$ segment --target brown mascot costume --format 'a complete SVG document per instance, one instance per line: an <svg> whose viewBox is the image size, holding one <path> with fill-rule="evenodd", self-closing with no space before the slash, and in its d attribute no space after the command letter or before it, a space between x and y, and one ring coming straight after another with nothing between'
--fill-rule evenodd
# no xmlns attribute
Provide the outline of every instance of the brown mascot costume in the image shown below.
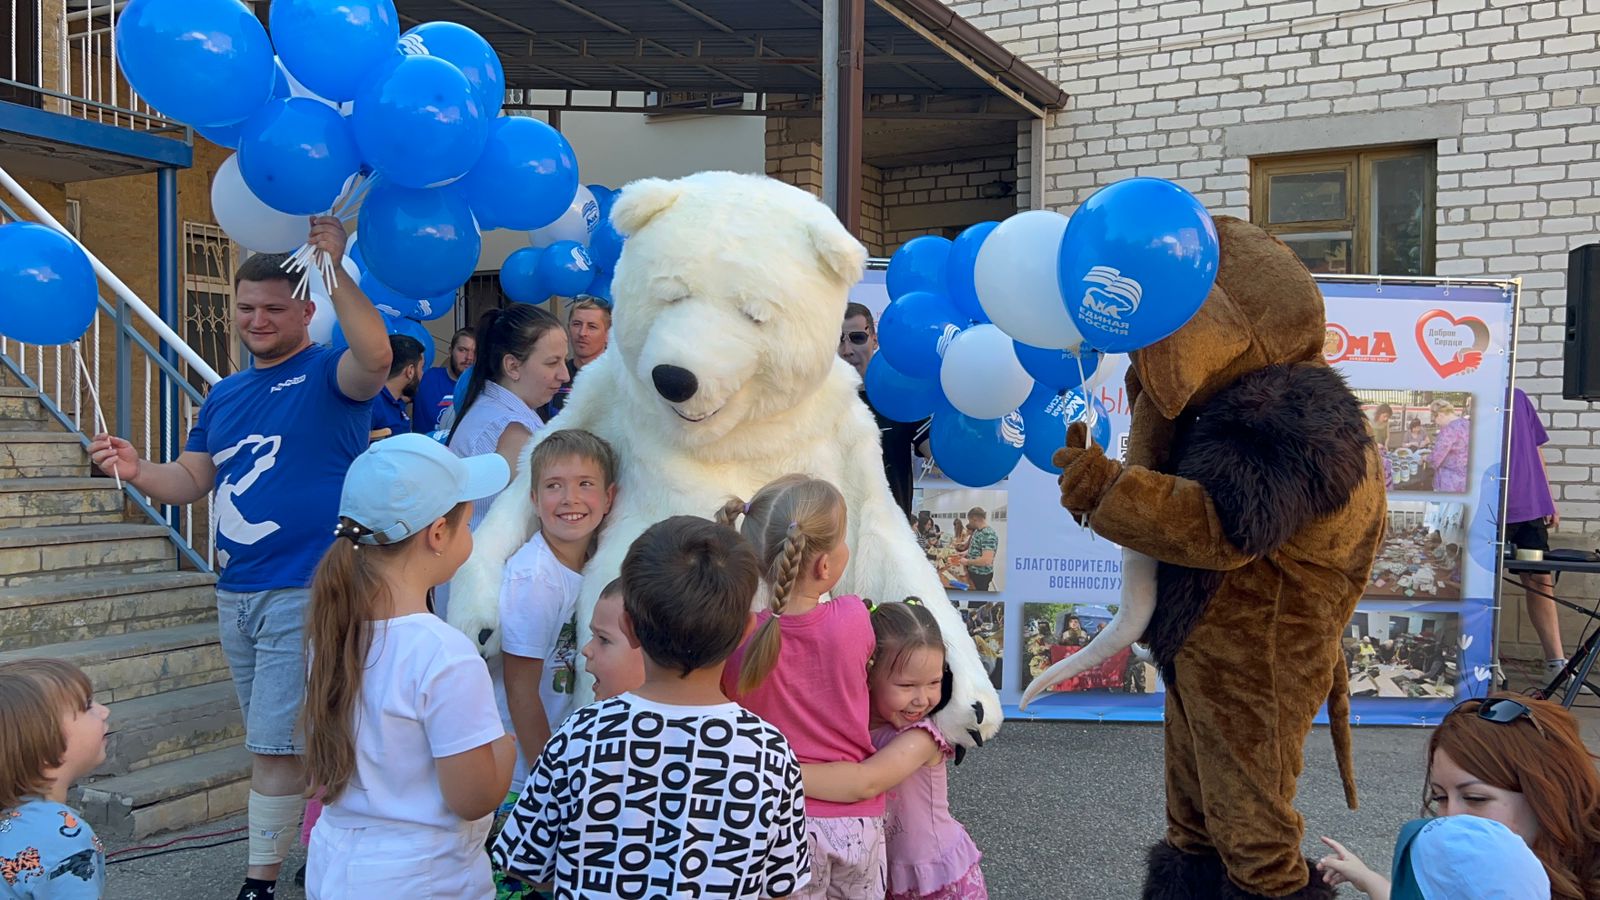
<svg viewBox="0 0 1600 900"><path fill-rule="evenodd" d="M1300 853L1305 823L1293 805L1306 737L1322 701L1327 700L1347 802L1355 807L1349 736L1347 675L1338 641L1366 581L1384 530L1386 507L1381 462L1356 399L1321 357L1326 324L1320 291L1292 250L1247 222L1218 217L1220 261L1217 281L1196 316L1172 336L1131 354L1128 382L1133 424L1123 464L1084 444L1080 423L1057 456L1063 505L1100 535L1157 560L1155 611L1144 636L1165 679L1166 837L1149 853L1144 898L1333 897Z"/></svg>

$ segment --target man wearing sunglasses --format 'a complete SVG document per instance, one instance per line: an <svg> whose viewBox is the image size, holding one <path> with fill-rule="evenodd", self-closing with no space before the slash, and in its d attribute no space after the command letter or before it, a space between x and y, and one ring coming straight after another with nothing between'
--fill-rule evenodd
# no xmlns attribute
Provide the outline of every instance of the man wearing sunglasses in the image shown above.
<svg viewBox="0 0 1600 900"><path fill-rule="evenodd" d="M863 387L860 397L872 411L878 423L886 476L895 502L908 515L911 510L914 456L927 457L926 434L927 420L916 423L901 423L890 420L873 408ZM879 347L872 311L863 304L851 301L847 306L841 329L838 351L840 357L853 366L864 379L868 365Z"/></svg>

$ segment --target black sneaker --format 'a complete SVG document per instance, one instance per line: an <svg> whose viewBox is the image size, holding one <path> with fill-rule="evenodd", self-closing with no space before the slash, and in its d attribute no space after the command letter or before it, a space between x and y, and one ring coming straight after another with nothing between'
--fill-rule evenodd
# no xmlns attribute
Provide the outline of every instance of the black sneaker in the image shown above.
<svg viewBox="0 0 1600 900"><path fill-rule="evenodd" d="M294 874L293 879L295 884L299 887L303 889L305 885L306 875L306 864L301 864Z"/></svg>

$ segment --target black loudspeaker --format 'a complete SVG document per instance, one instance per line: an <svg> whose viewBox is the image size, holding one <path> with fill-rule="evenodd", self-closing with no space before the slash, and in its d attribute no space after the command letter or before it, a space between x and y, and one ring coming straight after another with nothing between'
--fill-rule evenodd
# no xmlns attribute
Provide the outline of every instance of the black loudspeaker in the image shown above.
<svg viewBox="0 0 1600 900"><path fill-rule="evenodd" d="M1587 244L1572 250L1569 255L1566 318L1565 322L1563 396L1569 400L1600 400L1600 244Z"/></svg>

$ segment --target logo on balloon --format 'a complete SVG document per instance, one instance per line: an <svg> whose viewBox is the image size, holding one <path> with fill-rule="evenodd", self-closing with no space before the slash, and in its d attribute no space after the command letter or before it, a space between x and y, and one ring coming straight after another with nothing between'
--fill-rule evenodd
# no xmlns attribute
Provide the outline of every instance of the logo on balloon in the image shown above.
<svg viewBox="0 0 1600 900"><path fill-rule="evenodd" d="M1046 414L1053 416L1059 416L1063 421L1068 423L1080 421L1084 418L1089 407L1088 401L1085 395L1078 391L1066 391L1053 398L1046 406Z"/></svg>
<svg viewBox="0 0 1600 900"><path fill-rule="evenodd" d="M409 33L399 37L399 49L402 54L410 56L424 56L431 55L425 43L422 35Z"/></svg>
<svg viewBox="0 0 1600 900"><path fill-rule="evenodd" d="M937 343L937 352L940 357L944 356L951 342L963 330L952 323L946 325Z"/></svg>
<svg viewBox="0 0 1600 900"><path fill-rule="evenodd" d="M1020 412L1014 410L1002 418L1000 426L1000 434L1002 441L1011 446L1019 449L1023 447L1025 442L1025 432L1023 418Z"/></svg>
<svg viewBox="0 0 1600 900"><path fill-rule="evenodd" d="M599 224L600 220L600 209L597 201L590 199L583 206L582 211L589 233L592 234Z"/></svg>
<svg viewBox="0 0 1600 900"><path fill-rule="evenodd" d="M1104 266L1094 266L1081 279L1094 285L1086 289L1081 305L1083 318L1099 327L1116 334L1128 334L1128 325L1125 319L1138 311L1142 297L1142 287L1136 280L1123 275L1115 268Z"/></svg>
<svg viewBox="0 0 1600 900"><path fill-rule="evenodd" d="M571 266L574 270L582 272L589 271L592 267L592 261L588 253L580 246L573 246L570 251Z"/></svg>

